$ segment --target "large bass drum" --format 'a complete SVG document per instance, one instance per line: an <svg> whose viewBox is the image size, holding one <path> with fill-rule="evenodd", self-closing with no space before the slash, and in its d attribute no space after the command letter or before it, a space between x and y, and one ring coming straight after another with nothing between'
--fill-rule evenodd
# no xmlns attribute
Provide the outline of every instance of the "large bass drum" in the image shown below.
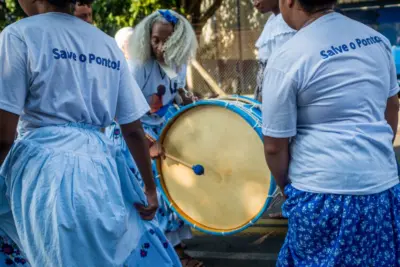
<svg viewBox="0 0 400 267"><path fill-rule="evenodd" d="M225 235L237 233L252 225L259 219L271 202L271 198L276 188L274 181L265 162L262 139L260 103L249 98L230 96L222 99L202 100L182 108L168 121L161 134L159 140L167 153L186 162L202 165L205 169L204 175L196 175L193 170L174 160L167 158L157 160L158 175L156 180L163 192L163 196L170 206L184 220L194 228L204 232L216 235Z"/></svg>

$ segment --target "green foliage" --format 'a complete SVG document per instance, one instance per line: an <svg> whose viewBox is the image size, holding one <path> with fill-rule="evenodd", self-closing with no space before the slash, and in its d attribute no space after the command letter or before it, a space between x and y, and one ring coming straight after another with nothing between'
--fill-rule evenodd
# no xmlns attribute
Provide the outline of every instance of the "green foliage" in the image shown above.
<svg viewBox="0 0 400 267"><path fill-rule="evenodd" d="M93 4L94 21L95 25L113 37L117 30L123 27L130 26L134 26L142 19L156 10L161 9L173 9L185 15L189 15L196 20L194 20L194 27L201 28L204 24L220 6L223 0L206 1L211 6L208 10L204 12L205 16L202 16L200 9L204 0L95 0ZM0 31L6 26L26 16L18 4L18 0L7 0L3 3L4 0L0 0ZM203 21L198 21L201 17ZM185 10L185 8L189 9L191 10Z"/></svg>
<svg viewBox="0 0 400 267"><path fill-rule="evenodd" d="M10 24L24 17L25 15L23 11L19 5L17 0L5 0L5 2L4 3L0 3L0 31L5 27Z"/></svg>
<svg viewBox="0 0 400 267"><path fill-rule="evenodd" d="M175 0L95 0L93 5L94 19L96 26L111 35L114 35L118 29L128 26L133 26L139 22L143 18L158 9L176 9L177 1ZM0 31L6 26L26 16L18 4L18 0L7 0L2 4L0 0ZM182 12L184 10L178 10Z"/></svg>
<svg viewBox="0 0 400 267"><path fill-rule="evenodd" d="M93 5L94 18L96 25L104 31L113 36L117 30L123 27L136 25L141 19L158 9L165 8L172 9L170 8L175 8L176 2L175 0L96 0Z"/></svg>

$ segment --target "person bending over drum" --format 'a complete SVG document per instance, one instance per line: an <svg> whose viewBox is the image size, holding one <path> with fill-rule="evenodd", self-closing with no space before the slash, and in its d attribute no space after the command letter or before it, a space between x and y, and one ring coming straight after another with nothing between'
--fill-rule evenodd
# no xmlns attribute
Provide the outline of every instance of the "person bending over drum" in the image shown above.
<svg viewBox="0 0 400 267"><path fill-rule="evenodd" d="M186 80L186 66L191 58L195 57L197 46L197 42L194 30L188 21L182 16L172 10L159 10L148 16L139 24L135 28L128 41L126 54L131 72L142 91L151 109L141 120L149 143L149 150L152 158L158 157L162 152L161 146L156 141L164 125L175 109L174 102L187 104L192 102L192 96L185 90ZM202 266L202 263L191 258L183 252L182 240L193 238L190 227L183 222L167 205L159 193L160 207L157 216L158 220L168 239L174 246L180 257L183 266ZM135 163L127 150L118 125L116 122L106 130L106 135L121 145L128 163L140 180ZM152 171L156 172L155 165Z"/></svg>
<svg viewBox="0 0 400 267"><path fill-rule="evenodd" d="M400 266L400 188L394 151L392 143L397 130L399 103L397 95L399 88L389 40L371 28L333 11L334 0L280 0L280 9L285 20L291 27L298 30L297 34L284 44L269 60L263 85L263 102L262 106L264 143L267 162L278 186L283 190L287 198L283 206L283 213L289 220L287 237L278 258L277 266Z"/></svg>

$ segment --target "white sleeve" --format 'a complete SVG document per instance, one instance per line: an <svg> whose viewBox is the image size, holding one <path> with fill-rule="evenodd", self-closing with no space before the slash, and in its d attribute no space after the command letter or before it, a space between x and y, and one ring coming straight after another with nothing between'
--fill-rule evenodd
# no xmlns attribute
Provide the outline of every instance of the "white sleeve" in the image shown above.
<svg viewBox="0 0 400 267"><path fill-rule="evenodd" d="M116 116L117 122L122 125L130 123L135 121L139 119L144 115L150 110L146 100L137 83L133 78L128 68L126 61L123 61L122 63L119 88L118 93L117 107Z"/></svg>
<svg viewBox="0 0 400 267"><path fill-rule="evenodd" d="M287 74L279 70L272 68L267 68L265 72L265 77L263 82L262 107L262 112L263 122L262 128L264 136L267 136L277 138L286 138L295 136L297 131L297 83Z"/></svg>
<svg viewBox="0 0 400 267"><path fill-rule="evenodd" d="M397 78L397 73L393 55L390 52L390 64L389 68L390 74L390 85L389 98L397 94L398 94L399 90L400 90Z"/></svg>
<svg viewBox="0 0 400 267"><path fill-rule="evenodd" d="M29 82L27 60L27 47L24 41L22 40L15 34L10 32L10 28L6 28L0 35L0 109L19 115L22 113L25 103L29 88Z"/></svg>

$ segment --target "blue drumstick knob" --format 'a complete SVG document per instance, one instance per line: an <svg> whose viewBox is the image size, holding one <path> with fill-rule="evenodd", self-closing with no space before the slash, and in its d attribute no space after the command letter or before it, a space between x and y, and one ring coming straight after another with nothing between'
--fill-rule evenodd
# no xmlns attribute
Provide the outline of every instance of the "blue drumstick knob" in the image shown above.
<svg viewBox="0 0 400 267"><path fill-rule="evenodd" d="M203 166L201 165L194 165L192 168L195 174L201 176L199 175L204 175L205 170Z"/></svg>
<svg viewBox="0 0 400 267"><path fill-rule="evenodd" d="M205 172L205 170L203 166L198 164L199 165L192 165L184 161L173 156L168 154L169 153L165 153L165 156L187 167L188 168L192 168L192 169L196 175L203 175Z"/></svg>

